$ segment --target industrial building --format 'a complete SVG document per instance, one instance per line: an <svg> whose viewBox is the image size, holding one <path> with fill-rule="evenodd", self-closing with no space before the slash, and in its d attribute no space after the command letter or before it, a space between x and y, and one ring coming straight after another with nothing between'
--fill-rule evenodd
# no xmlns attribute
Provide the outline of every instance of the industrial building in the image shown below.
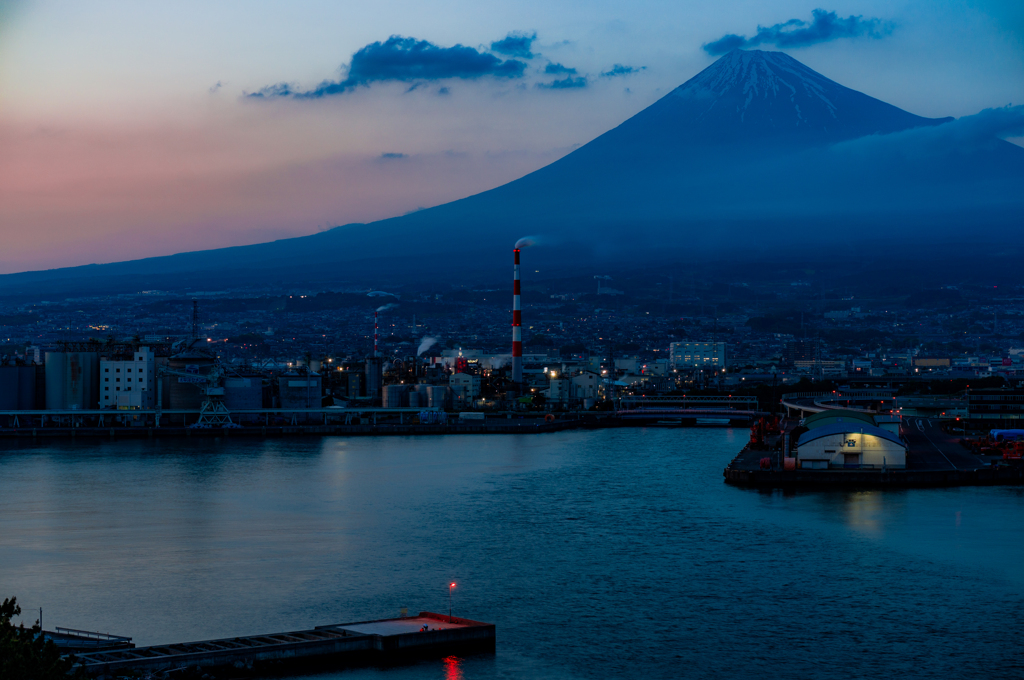
<svg viewBox="0 0 1024 680"><path fill-rule="evenodd" d="M321 405L321 375L314 373L309 374L305 373L290 372L278 377L278 385L280 408L285 409L319 409Z"/></svg>
<svg viewBox="0 0 1024 680"><path fill-rule="evenodd" d="M156 369L155 354L149 347L143 346L132 352L129 356L112 359L101 358L99 364L99 378L100 382L99 407L123 410L151 409L155 406L156 392Z"/></svg>
<svg viewBox="0 0 1024 680"><path fill-rule="evenodd" d="M479 396L481 389L481 380L480 376L461 373L457 373L449 377L449 385L452 391L452 396L453 402L457 407L468 405L474 399Z"/></svg>

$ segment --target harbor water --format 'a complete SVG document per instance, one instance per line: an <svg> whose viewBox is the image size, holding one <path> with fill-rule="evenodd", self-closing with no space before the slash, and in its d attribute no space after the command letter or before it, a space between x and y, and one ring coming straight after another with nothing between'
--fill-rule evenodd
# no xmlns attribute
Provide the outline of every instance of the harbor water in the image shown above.
<svg viewBox="0 0 1024 680"><path fill-rule="evenodd" d="M1021 677L1024 667L1017 631L1024 600L1024 488L1009 487L884 491L758 492L724 485L721 471L746 440L745 430L631 428L532 435L480 435L263 440L139 441L28 444L6 443L0 453L0 597L17 596L29 621L42 606L45 624L128 635L141 645L297 630L318 625L398 616L401 608L448 612L450 582L454 614L497 624L496 654L333 672L317 678L713 678L985 677Z"/></svg>

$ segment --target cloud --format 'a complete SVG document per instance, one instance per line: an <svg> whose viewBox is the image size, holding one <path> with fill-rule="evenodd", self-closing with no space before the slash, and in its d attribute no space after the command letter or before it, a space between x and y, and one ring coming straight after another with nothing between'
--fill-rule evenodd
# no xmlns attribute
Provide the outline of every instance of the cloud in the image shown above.
<svg viewBox="0 0 1024 680"><path fill-rule="evenodd" d="M588 83L586 76L574 77L569 75L564 78L547 83L537 83L536 87L544 89L573 89L586 87Z"/></svg>
<svg viewBox="0 0 1024 680"><path fill-rule="evenodd" d="M223 85L222 81L217 81L214 85L209 88L209 92L212 93L210 94L215 93L221 89Z"/></svg>
<svg viewBox="0 0 1024 680"><path fill-rule="evenodd" d="M388 160L403 159L408 158L408 155L404 153L390 152L386 152L381 154L380 159L384 160Z"/></svg>
<svg viewBox="0 0 1024 680"><path fill-rule="evenodd" d="M441 96L446 96L450 94L450 90L448 86L443 86L438 89L437 94Z"/></svg>
<svg viewBox="0 0 1024 680"><path fill-rule="evenodd" d="M832 147L837 151L853 154L868 153L874 154L889 153L903 156L924 158L952 153L967 154L980 150L990 149L999 144L1001 139L1024 135L1024 106L1007 106L1002 108L986 109L974 115L951 119L941 125L921 127L885 135L872 135L840 143Z"/></svg>
<svg viewBox="0 0 1024 680"><path fill-rule="evenodd" d="M577 73L577 69L564 66L560 63L548 63L544 70L544 74L555 75L573 75Z"/></svg>
<svg viewBox="0 0 1024 680"><path fill-rule="evenodd" d="M646 66L637 68L620 64L615 64L610 70L602 73L601 77L612 77L629 75L646 69Z"/></svg>
<svg viewBox="0 0 1024 680"><path fill-rule="evenodd" d="M387 41L370 43L356 52L351 59L347 75L343 80L333 81L325 80L311 90L302 91L287 83L271 85L245 96L253 98L277 98L288 97L304 99L317 98L346 93L360 86L368 86L376 82L389 82L433 81L456 78L461 79L475 79L483 77L518 78L524 74L525 63L511 59L507 60L461 45L446 48L435 45L428 41L392 35Z"/></svg>
<svg viewBox="0 0 1024 680"><path fill-rule="evenodd" d="M511 32L503 39L491 43L490 49L494 52L508 56L526 59L531 59L535 56L532 50L532 43L538 38L536 33L529 34L522 32Z"/></svg>
<svg viewBox="0 0 1024 680"><path fill-rule="evenodd" d="M720 55L735 49L746 49L764 45L774 45L781 48L798 48L842 38L866 37L879 38L891 33L892 25L877 18L865 19L861 16L838 17L837 13L819 9L814 9L811 23L798 19L794 19L768 27L758 26L757 33L750 38L733 34L728 34L717 40L703 45L703 49L711 55Z"/></svg>

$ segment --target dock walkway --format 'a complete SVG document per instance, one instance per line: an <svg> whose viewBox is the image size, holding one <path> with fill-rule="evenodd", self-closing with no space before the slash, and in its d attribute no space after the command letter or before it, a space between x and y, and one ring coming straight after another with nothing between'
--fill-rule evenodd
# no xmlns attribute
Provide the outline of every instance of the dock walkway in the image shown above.
<svg viewBox="0 0 1024 680"><path fill-rule="evenodd" d="M216 674L264 671L269 669L290 671L305 667L344 666L392 662L408 656L443 656L451 654L495 650L495 625L429 612L420 612L418 616L321 626L306 630L193 642L84 653L77 656L78 663L92 676L132 671L147 672L197 668Z"/></svg>

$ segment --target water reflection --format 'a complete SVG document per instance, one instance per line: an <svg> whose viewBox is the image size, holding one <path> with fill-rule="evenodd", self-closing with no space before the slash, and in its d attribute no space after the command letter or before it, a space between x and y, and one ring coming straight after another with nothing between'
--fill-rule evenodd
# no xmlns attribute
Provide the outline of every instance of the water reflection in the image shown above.
<svg viewBox="0 0 1024 680"><path fill-rule="evenodd" d="M440 660L389 669L349 671L322 677L603 678L750 677L756 675L807 677L881 676L889 668L913 669L914 677L1010 676L1015 649L993 641L991 630L1012 629L1024 600L1024 492L1010 488L845 492L752 492L723 485L721 471L741 443L734 430L626 429L498 438L475 436L207 442L123 442L80 445L13 446L0 454L0 593L44 608L53 624L127 634L141 645L293 630L317 625L395 616L403 605L414 611L447 611L450 578L458 573L458 612L498 625L497 654ZM773 587L776 574L819 572L834 564L859 565L838 579L795 578L787 587Z"/></svg>
<svg viewBox="0 0 1024 680"><path fill-rule="evenodd" d="M448 656L443 659L445 674L444 673L445 680L463 680L463 673L462 669L463 659L456 656Z"/></svg>

